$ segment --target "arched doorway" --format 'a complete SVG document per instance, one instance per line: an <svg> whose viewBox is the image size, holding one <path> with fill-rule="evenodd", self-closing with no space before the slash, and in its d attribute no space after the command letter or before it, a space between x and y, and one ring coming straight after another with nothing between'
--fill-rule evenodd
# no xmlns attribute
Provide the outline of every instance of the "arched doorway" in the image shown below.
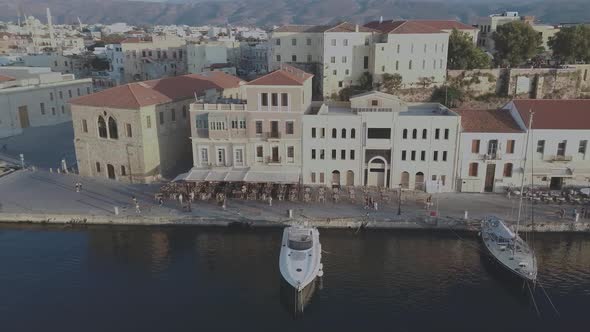
<svg viewBox="0 0 590 332"><path fill-rule="evenodd" d="M373 157L368 164L368 174L367 185L375 187L386 187L387 161L382 157Z"/></svg>
<svg viewBox="0 0 590 332"><path fill-rule="evenodd" d="M420 190L424 191L425 190L424 175L422 172L417 172L415 176L415 190Z"/></svg>
<svg viewBox="0 0 590 332"><path fill-rule="evenodd" d="M332 173L332 186L340 186L340 172L338 170L334 170Z"/></svg>
<svg viewBox="0 0 590 332"><path fill-rule="evenodd" d="M111 179L116 179L115 170L114 166L110 164L107 164L107 170L108 178Z"/></svg>
<svg viewBox="0 0 590 332"><path fill-rule="evenodd" d="M401 186L402 188L407 189L409 188L409 178L410 176L408 172L404 171L401 175Z"/></svg>
<svg viewBox="0 0 590 332"><path fill-rule="evenodd" d="M349 186L354 186L354 172L352 170L348 170L347 172L346 181L346 185Z"/></svg>

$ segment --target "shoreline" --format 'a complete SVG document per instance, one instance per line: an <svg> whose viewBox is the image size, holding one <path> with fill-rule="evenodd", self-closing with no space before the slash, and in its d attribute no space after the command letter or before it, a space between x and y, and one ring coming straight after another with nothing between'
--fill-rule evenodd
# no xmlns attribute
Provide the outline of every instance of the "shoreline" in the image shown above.
<svg viewBox="0 0 590 332"><path fill-rule="evenodd" d="M306 222L310 225L320 228L345 229L402 229L435 231L440 230L470 232L479 232L479 221L474 219L468 220L446 217L423 217L401 220L375 220L346 217L340 218L307 218L275 219L231 218L184 216L179 217L169 216L136 216L132 215L122 216L64 214L0 213L0 224L31 224L46 225L50 224L63 225L110 225L133 226L183 226L216 227L257 228L282 227ZM537 221L535 225L535 232L552 233L590 233L590 222L549 222ZM531 224L520 225L520 232L531 232Z"/></svg>

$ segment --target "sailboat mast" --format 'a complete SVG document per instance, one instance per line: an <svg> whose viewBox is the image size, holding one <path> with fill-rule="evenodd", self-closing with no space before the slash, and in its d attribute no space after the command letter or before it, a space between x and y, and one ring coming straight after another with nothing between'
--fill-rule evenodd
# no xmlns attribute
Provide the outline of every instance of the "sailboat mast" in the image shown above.
<svg viewBox="0 0 590 332"><path fill-rule="evenodd" d="M530 132L532 127L533 115L534 113L531 111L529 111L529 122L528 124L526 140L524 156L522 176L521 182L520 195L520 199L519 204L517 221L516 230L516 236L518 236L520 220L522 211L522 206L524 194L525 177L526 171L527 159L529 144Z"/></svg>

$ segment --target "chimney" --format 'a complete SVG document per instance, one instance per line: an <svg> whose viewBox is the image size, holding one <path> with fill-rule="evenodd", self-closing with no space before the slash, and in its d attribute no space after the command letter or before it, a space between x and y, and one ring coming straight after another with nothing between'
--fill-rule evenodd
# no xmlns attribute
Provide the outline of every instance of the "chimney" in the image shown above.
<svg viewBox="0 0 590 332"><path fill-rule="evenodd" d="M383 16L380 16L379 23L382 24L383 22Z"/></svg>
<svg viewBox="0 0 590 332"><path fill-rule="evenodd" d="M357 23L355 26L355 32L359 32L359 26Z"/></svg>

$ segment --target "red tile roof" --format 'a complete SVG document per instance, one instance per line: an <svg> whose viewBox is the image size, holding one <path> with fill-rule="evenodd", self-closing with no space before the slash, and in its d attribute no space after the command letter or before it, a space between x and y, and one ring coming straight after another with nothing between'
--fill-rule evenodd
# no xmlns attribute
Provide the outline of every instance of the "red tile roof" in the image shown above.
<svg viewBox="0 0 590 332"><path fill-rule="evenodd" d="M548 100L550 99L515 99L513 102L524 123L528 126L530 111L534 112L533 124L532 129L568 129L572 130L579 129L590 129L590 99Z"/></svg>
<svg viewBox="0 0 590 332"><path fill-rule="evenodd" d="M376 21L370 22L364 25L366 27L380 31L383 33L402 34L421 34L442 33L441 29L434 28L429 25L421 23L422 22L414 20L410 20L396 21L391 20L382 22Z"/></svg>
<svg viewBox="0 0 590 332"><path fill-rule="evenodd" d="M1 75L0 73L0 82L12 81L16 79L15 78L10 76L5 75Z"/></svg>
<svg viewBox="0 0 590 332"><path fill-rule="evenodd" d="M210 72L205 75L201 74L194 74L141 82L132 83L105 90L92 94L76 98L70 101L71 104L87 106L103 107L125 109L137 109L144 106L160 104L193 97L195 93L198 95L209 89L221 89L239 87L241 80L230 75L220 72Z"/></svg>
<svg viewBox="0 0 590 332"><path fill-rule="evenodd" d="M454 29L461 30L477 30L477 28L463 23L455 20L413 20L415 21L439 30L450 30Z"/></svg>
<svg viewBox="0 0 590 332"><path fill-rule="evenodd" d="M458 110L452 110L461 116L461 123L464 132L481 133L516 133L523 132L508 110L500 109L480 110L460 109Z"/></svg>
<svg viewBox="0 0 590 332"><path fill-rule="evenodd" d="M281 69L272 72L268 74L247 83L245 84L248 85L303 85L305 81L314 76L304 71L291 66L286 65L282 65Z"/></svg>

